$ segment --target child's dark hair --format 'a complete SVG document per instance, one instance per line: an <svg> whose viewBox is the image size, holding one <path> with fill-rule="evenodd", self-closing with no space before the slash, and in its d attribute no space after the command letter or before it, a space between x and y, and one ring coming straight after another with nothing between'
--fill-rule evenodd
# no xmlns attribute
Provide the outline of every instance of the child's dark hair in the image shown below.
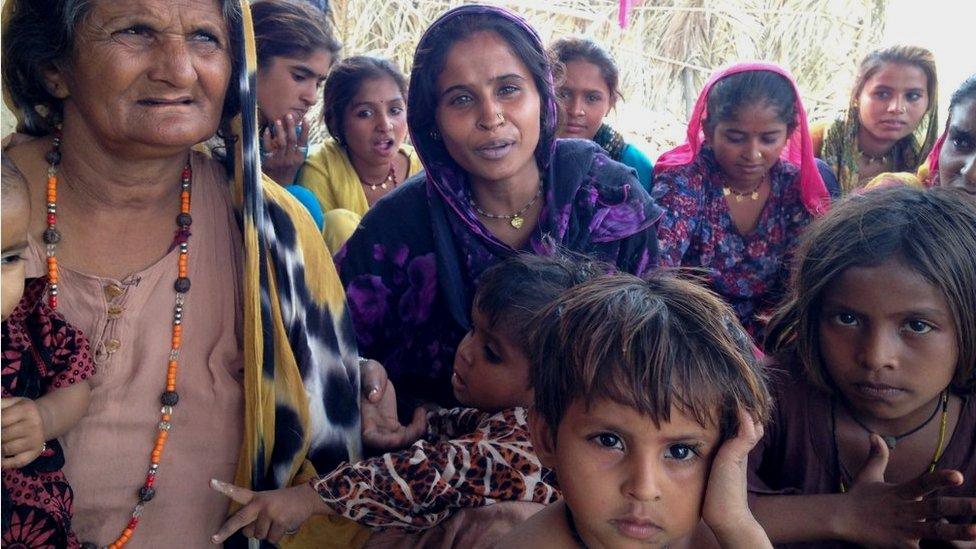
<svg viewBox="0 0 976 549"><path fill-rule="evenodd" d="M386 59L367 56L354 56L343 60L332 68L324 84L324 120L330 135L340 144L345 144L344 126L346 109L357 94L364 81L391 77L406 102L407 94L407 80L395 65Z"/></svg>
<svg viewBox="0 0 976 549"><path fill-rule="evenodd" d="M485 316L491 328L499 330L514 344L526 352L529 348L528 329L535 314L558 297L563 291L585 281L611 271L611 266L582 257L575 257L566 252L561 252L551 256L542 256L531 254L518 254L505 259L485 270L479 279L474 299L475 308Z"/></svg>
<svg viewBox="0 0 976 549"><path fill-rule="evenodd" d="M251 9L255 38L256 50L259 67L266 67L273 57L305 57L320 49L329 52L334 58L341 49L341 44L333 35L331 26L325 13L303 0L261 0L253 2Z"/></svg>
<svg viewBox="0 0 976 549"><path fill-rule="evenodd" d="M737 429L736 412L739 405L759 420L766 421L772 404L762 369L751 341L729 307L716 295L698 284L659 270L644 280L626 273L603 276L571 288L536 316L530 336L531 380L535 393L535 407L554 433L570 405L579 398L588 406L596 399L607 398L650 416L657 425L670 420L672 407L695 418L701 425L718 424L724 439Z"/></svg>
<svg viewBox="0 0 976 549"><path fill-rule="evenodd" d="M976 245L976 201L961 191L943 188L921 190L908 187L891 187L850 195L810 228L797 248L789 295L768 325L765 346L781 363L801 366L812 384L829 393L834 390L820 354L819 328L822 302L826 290L850 267L871 267L895 258L911 268L940 290L947 302L957 330L958 363L951 386L956 392L971 393L976 387L976 264L972 256Z"/></svg>
<svg viewBox="0 0 976 549"><path fill-rule="evenodd" d="M549 54L553 61L555 70L561 75L565 73L565 64L574 61L584 61L592 64L599 68L602 77L610 93L609 98L611 106L622 97L619 87L619 71L615 62L608 52L592 40L579 37L564 37L558 39L550 46Z"/></svg>
<svg viewBox="0 0 976 549"><path fill-rule="evenodd" d="M787 135L791 134L798 124L798 113L796 107L797 98L793 87L787 78L777 73L765 70L754 70L736 73L723 78L714 84L708 94L706 107L707 113L704 123L705 135L710 135L719 122L735 120L743 109L757 105L774 107L779 120L787 125Z"/></svg>

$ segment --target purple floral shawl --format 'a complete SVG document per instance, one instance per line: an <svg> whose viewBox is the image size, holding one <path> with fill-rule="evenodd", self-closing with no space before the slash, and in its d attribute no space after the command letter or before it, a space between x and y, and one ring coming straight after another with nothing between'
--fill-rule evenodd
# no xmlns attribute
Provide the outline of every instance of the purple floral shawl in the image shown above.
<svg viewBox="0 0 976 549"><path fill-rule="evenodd" d="M476 282L481 273L496 261L518 252L496 238L480 221L466 199L467 175L447 153L442 143L429 138L435 113L428 111L411 88L407 113L412 138L426 171L405 182L368 211L357 230L336 256L362 355L382 361L401 395L448 405L454 404L450 383L454 352L470 325L470 309ZM540 254L551 253L552 245L605 260L628 272L640 274L657 266L656 222L663 214L640 184L633 169L611 160L597 145L587 140L555 140L556 103L550 74L539 92L543 103L541 132L535 155L545 180L544 202L537 225L524 251ZM545 51L537 34L523 19L501 8L471 5L452 9L431 25L418 45L414 66L421 66L440 25L464 14L487 14L500 17L528 35L538 51Z"/></svg>

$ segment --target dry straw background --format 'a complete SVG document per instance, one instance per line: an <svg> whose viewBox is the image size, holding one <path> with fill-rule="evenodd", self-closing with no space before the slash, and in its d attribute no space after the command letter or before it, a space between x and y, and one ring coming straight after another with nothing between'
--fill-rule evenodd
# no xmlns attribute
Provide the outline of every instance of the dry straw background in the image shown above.
<svg viewBox="0 0 976 549"><path fill-rule="evenodd" d="M884 32L886 0L645 0L632 10L628 27L622 30L617 23L617 0L507 0L488 2L510 8L528 18L547 43L560 36L573 34L589 37L606 47L619 63L624 98L609 118L613 125L653 158L679 141L684 134L687 113L711 70L735 61L754 59L773 61L789 68L797 78L811 120L833 117L844 108L859 58L879 43ZM335 28L344 45L342 55L370 54L392 59L408 74L415 46L425 28L443 11L466 2L455 0L330 0ZM2 131L4 136L13 130L13 118L4 107ZM312 139L321 139L324 125L318 124ZM320 106L312 112L320 121Z"/></svg>
<svg viewBox="0 0 976 549"><path fill-rule="evenodd" d="M687 114L712 70L739 60L759 59L776 62L790 69L797 79L811 120L831 118L845 108L857 64L863 55L878 45L884 32L886 0L685 0L636 2L625 30L617 25L617 0L511 0L487 2L509 8L525 16L547 43L563 35L579 35L594 39L608 49L619 65L624 99L609 117L613 125L654 158L684 136ZM366 54L390 58L408 73L415 46L425 28L446 9L469 2L455 0L331 0L336 32L344 44L343 55Z"/></svg>

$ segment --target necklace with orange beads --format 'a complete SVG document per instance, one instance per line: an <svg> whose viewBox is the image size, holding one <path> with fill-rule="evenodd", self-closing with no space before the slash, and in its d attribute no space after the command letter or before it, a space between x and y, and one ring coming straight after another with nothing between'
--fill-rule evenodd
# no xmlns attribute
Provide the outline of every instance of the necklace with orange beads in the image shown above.
<svg viewBox="0 0 976 549"><path fill-rule="evenodd" d="M166 385L160 399L162 404L154 446L150 454L150 463L144 483L137 492L137 502L124 529L115 541L108 545L108 549L120 549L129 541L140 520L145 507L155 496L155 486L159 465L172 423L173 408L177 405L179 398L176 388L179 352L181 347L182 323L185 297L190 288L190 281L187 270L188 260L188 245L191 224L190 207L192 172L188 161L181 173L180 213L176 217L177 228L172 247L179 247L178 262L178 275L174 283L175 299L171 335L171 345L167 361ZM48 164L46 197L47 215L47 228L43 234L46 251L48 274L48 301L51 308L56 310L59 290L59 276L56 250L61 237L57 227L57 192L58 180L57 169L61 160L61 132L59 128L55 131L51 150L44 156ZM86 542L82 544L83 549L97 549L97 544Z"/></svg>

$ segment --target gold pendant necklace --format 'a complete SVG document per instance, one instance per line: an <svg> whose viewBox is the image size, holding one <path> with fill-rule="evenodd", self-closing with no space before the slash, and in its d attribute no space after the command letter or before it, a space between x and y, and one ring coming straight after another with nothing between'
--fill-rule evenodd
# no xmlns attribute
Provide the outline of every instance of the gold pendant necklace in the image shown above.
<svg viewBox="0 0 976 549"><path fill-rule="evenodd" d="M725 197L734 196L736 202L741 202L745 197L755 201L759 199L759 190L765 180L766 176L764 175L757 184L751 191L741 192L728 186L723 185L723 196Z"/></svg>
<svg viewBox="0 0 976 549"><path fill-rule="evenodd" d="M503 215L492 214L481 209L475 202L472 195L468 191L467 195L468 201L478 214L489 219L507 219L512 227L517 230L521 229L524 223L524 219L523 214L534 205L541 195L543 187L541 181L540 182L538 190L534 197L524 206L513 214Z"/></svg>

